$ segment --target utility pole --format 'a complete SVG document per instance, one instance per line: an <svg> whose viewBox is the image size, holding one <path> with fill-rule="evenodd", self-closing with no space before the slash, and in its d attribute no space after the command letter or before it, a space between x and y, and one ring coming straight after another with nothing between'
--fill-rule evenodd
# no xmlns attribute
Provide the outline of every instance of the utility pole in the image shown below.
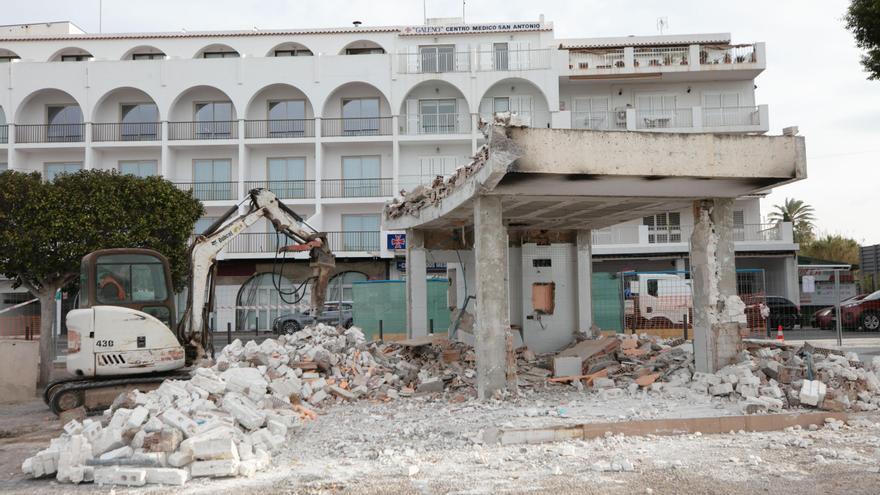
<svg viewBox="0 0 880 495"><path fill-rule="evenodd" d="M423 23L426 27L427 26L427 22L426 5L426 0L423 0Z"/></svg>

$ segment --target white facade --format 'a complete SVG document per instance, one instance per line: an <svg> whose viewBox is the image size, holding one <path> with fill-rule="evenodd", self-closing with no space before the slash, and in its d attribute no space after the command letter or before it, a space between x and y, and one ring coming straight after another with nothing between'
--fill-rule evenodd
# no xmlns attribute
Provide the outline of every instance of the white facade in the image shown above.
<svg viewBox="0 0 880 495"><path fill-rule="evenodd" d="M238 202L251 187L270 187L317 229L330 232L331 247L341 259L393 259L400 252L389 251L379 221L382 205L402 188L409 189L466 163L482 141L476 123L496 111L515 111L536 126L654 132L767 132L769 108L754 99L754 78L766 68L764 44L732 45L728 34L581 39L555 39L552 23L534 22L258 31L171 33L87 34L68 23L2 27L0 33L0 94L0 162L15 170L53 174L78 169L113 169L160 174L203 198L210 219ZM594 233L594 256L648 253L686 241L682 235L660 243L653 227L633 223ZM736 249L794 253L790 229L762 226L757 197L742 200L743 238ZM230 246L223 259L264 260L272 258L274 234L267 225L259 225ZM680 212L679 224L683 232L692 221L688 212Z"/></svg>

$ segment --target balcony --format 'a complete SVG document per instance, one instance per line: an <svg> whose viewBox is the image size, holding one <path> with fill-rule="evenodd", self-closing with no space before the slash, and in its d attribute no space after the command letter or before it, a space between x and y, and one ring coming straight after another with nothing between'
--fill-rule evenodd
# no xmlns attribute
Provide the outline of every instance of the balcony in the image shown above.
<svg viewBox="0 0 880 495"><path fill-rule="evenodd" d="M432 74L454 72L469 72L471 69L471 52L424 52L422 53L399 53L399 73L408 74L424 74L428 73Z"/></svg>
<svg viewBox="0 0 880 495"><path fill-rule="evenodd" d="M351 137L374 136L388 136L392 135L393 127L393 117L373 117L371 118L325 118L321 119L321 131L323 137Z"/></svg>
<svg viewBox="0 0 880 495"><path fill-rule="evenodd" d="M347 252L380 251L380 231L359 231L357 232L327 232L327 237L331 251L336 252Z"/></svg>
<svg viewBox="0 0 880 495"><path fill-rule="evenodd" d="M202 201L222 201L237 200L238 196L238 182L230 181L226 182L174 182L179 189L186 191L192 191L194 197Z"/></svg>
<svg viewBox="0 0 880 495"><path fill-rule="evenodd" d="M97 142L116 142L121 141L125 142L138 141L156 141L161 139L161 123L157 122L151 123L95 123L91 124L92 130L92 141Z"/></svg>
<svg viewBox="0 0 880 495"><path fill-rule="evenodd" d="M193 121L191 122L168 122L168 139L176 141L181 140L212 140L237 139L238 135L238 121Z"/></svg>
<svg viewBox="0 0 880 495"><path fill-rule="evenodd" d="M315 197L315 181L311 180L288 180L284 181L278 180L267 180L263 181L246 181L245 186L246 192L256 188L261 188L270 190L278 197L282 199L311 199Z"/></svg>
<svg viewBox="0 0 880 495"><path fill-rule="evenodd" d="M16 143L78 143L84 141L85 131L85 123L76 123L74 124L19 124L15 125L15 132Z"/></svg>
<svg viewBox="0 0 880 495"><path fill-rule="evenodd" d="M647 252L659 250L673 250L677 251L686 250L693 231L693 225L646 226L642 225L619 225L592 231L592 246L613 248L614 253L624 253L631 250L635 252ZM746 244L771 250L773 244L780 244L789 245L793 243L792 227L789 222L765 224L749 224L734 226L733 233L734 241L741 245Z"/></svg>
<svg viewBox="0 0 880 495"><path fill-rule="evenodd" d="M672 46L656 46L642 47L638 46L599 48L581 48L573 47L569 49L569 75L578 78L589 78L593 76L604 79L614 79L614 75L625 77L635 77L639 74L648 74L684 72L706 73L706 78L712 78L710 72L720 70L733 70L748 71L743 77L754 77L765 68L764 43L738 45L720 44L696 44Z"/></svg>
<svg viewBox="0 0 880 495"><path fill-rule="evenodd" d="M643 110L643 109L624 108L608 111L586 112L571 112L571 128L605 131L624 130L637 131L712 132L739 132L762 133L769 131L769 111L767 105L726 107L717 108L697 107Z"/></svg>
<svg viewBox="0 0 880 495"><path fill-rule="evenodd" d="M322 198L381 198L393 196L393 180L390 178L366 178L364 179L325 179L321 181L321 192Z"/></svg>
<svg viewBox="0 0 880 495"><path fill-rule="evenodd" d="M314 119L287 119L283 120L249 120L245 121L245 137L248 139L274 139L311 138L315 136L315 123Z"/></svg>
<svg viewBox="0 0 880 495"><path fill-rule="evenodd" d="M278 236L275 232L267 233L246 232L238 235L225 248L226 254L250 254L275 253L281 247L291 242L283 236ZM342 232L326 232L331 252L374 252L380 250L380 231ZM289 253L288 257L293 257L293 253Z"/></svg>
<svg viewBox="0 0 880 495"><path fill-rule="evenodd" d="M469 114L461 114L451 113L449 114L422 114L408 115L406 118L406 123L404 130L404 135L438 135L469 134L471 131L471 118Z"/></svg>
<svg viewBox="0 0 880 495"><path fill-rule="evenodd" d="M552 61L552 54L555 49L537 49L509 50L502 49L484 51L476 50L469 52L442 52L398 53L398 73L405 74L430 74L477 71L516 71L550 69Z"/></svg>

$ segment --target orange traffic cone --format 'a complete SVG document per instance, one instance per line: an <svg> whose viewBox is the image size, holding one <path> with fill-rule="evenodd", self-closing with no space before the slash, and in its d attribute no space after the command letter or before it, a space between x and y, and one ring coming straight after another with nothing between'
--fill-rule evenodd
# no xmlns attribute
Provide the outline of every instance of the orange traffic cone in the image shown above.
<svg viewBox="0 0 880 495"><path fill-rule="evenodd" d="M780 342L784 343L783 325L779 325L777 331L777 333L776 340Z"/></svg>

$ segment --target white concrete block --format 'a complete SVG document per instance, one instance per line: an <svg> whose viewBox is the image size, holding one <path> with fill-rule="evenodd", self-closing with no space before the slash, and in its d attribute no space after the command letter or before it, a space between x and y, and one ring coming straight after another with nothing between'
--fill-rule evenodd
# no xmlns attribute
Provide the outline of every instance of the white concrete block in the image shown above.
<svg viewBox="0 0 880 495"><path fill-rule="evenodd" d="M193 461L193 457L191 452L178 451L172 453L167 456L167 464L170 466L179 468L185 466L189 464Z"/></svg>
<svg viewBox="0 0 880 495"><path fill-rule="evenodd" d="M98 456L106 452L117 449L125 445L121 428L115 428L107 427L102 430L93 444L93 455Z"/></svg>
<svg viewBox="0 0 880 495"><path fill-rule="evenodd" d="M270 432L274 435L284 438L286 438L288 431L286 424L276 419L269 419L267 422L267 427Z"/></svg>
<svg viewBox="0 0 880 495"><path fill-rule="evenodd" d="M128 430L140 428L142 424L146 421L149 416L149 410L142 406L138 406L130 413L127 420L125 424L125 429Z"/></svg>
<svg viewBox="0 0 880 495"><path fill-rule="evenodd" d="M722 381L720 377L713 374L706 373L700 372L695 372L692 378L695 382L705 383L711 385L719 385Z"/></svg>
<svg viewBox="0 0 880 495"><path fill-rule="evenodd" d="M114 466L112 467L96 467L94 470L94 482L99 485L142 486L146 484L146 473L144 468L134 468Z"/></svg>
<svg viewBox="0 0 880 495"><path fill-rule="evenodd" d="M189 476L187 471L183 469L167 468L145 468L145 482L151 484L159 484L175 486L181 486L185 484Z"/></svg>
<svg viewBox="0 0 880 495"><path fill-rule="evenodd" d="M125 408L119 408L114 411L111 419L106 428L113 428L124 429L127 421L129 417L133 410Z"/></svg>
<svg viewBox="0 0 880 495"><path fill-rule="evenodd" d="M221 407L225 411L229 412L241 425L250 430L254 430L259 428L265 423L266 415L262 410L258 409L254 403L248 398L234 392L230 392L224 396Z"/></svg>
<svg viewBox="0 0 880 495"><path fill-rule="evenodd" d="M727 395L733 392L733 386L729 383L720 383L722 384L712 385L709 390L709 393L714 396Z"/></svg>
<svg viewBox="0 0 880 495"><path fill-rule="evenodd" d="M238 460L238 453L235 443L230 436L225 438L208 438L195 440L191 445L193 457L198 460L212 460L233 459Z"/></svg>
<svg viewBox="0 0 880 495"><path fill-rule="evenodd" d="M158 431L162 429L163 425L162 421L157 417L151 417L146 423L143 428L146 433L150 433Z"/></svg>
<svg viewBox="0 0 880 495"><path fill-rule="evenodd" d="M106 452L100 455L100 460L110 460L125 459L129 458L133 455L134 451L131 446L125 446Z"/></svg>
<svg viewBox="0 0 880 495"><path fill-rule="evenodd" d="M195 461L189 465L190 473L193 478L198 477L224 477L237 475L238 469L239 461L231 459L225 460Z"/></svg>
<svg viewBox="0 0 880 495"><path fill-rule="evenodd" d="M265 395L268 383L257 368L230 368L222 373L221 378L226 382L226 390L240 393L244 395L250 395L254 393Z"/></svg>
<svg viewBox="0 0 880 495"><path fill-rule="evenodd" d="M195 435L197 430L198 424L190 418L178 410L176 409L168 409L160 415L160 419L166 424L174 427L178 429L183 433L185 437L189 437Z"/></svg>
<svg viewBox="0 0 880 495"><path fill-rule="evenodd" d="M191 380L192 384L201 388L211 394L218 395L222 394L226 389L226 383L218 377L208 377L197 373Z"/></svg>
<svg viewBox="0 0 880 495"><path fill-rule="evenodd" d="M91 445L83 435L72 435L66 445L60 450L57 463L57 471L56 480L63 482L71 482L78 483L83 481L84 474L81 469L74 469L84 466L88 460L93 459L93 450Z"/></svg>

